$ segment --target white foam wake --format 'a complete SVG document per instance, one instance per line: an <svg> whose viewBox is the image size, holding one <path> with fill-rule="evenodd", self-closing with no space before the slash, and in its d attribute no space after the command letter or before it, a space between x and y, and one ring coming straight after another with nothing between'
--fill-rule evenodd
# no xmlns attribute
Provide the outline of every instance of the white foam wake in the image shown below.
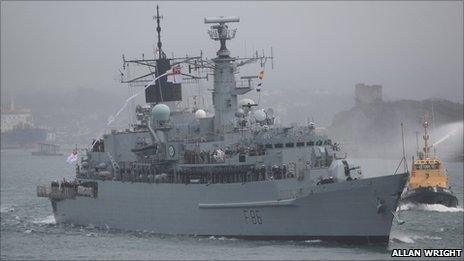
<svg viewBox="0 0 464 261"><path fill-rule="evenodd" d="M442 240L442 237L423 235L425 236L413 235L408 235L396 232L392 232L390 236L390 238L392 241L396 241L398 242L412 244L414 243L418 240Z"/></svg>
<svg viewBox="0 0 464 261"><path fill-rule="evenodd" d="M318 239L314 239L312 240L306 240L303 242L310 243L320 243L324 241Z"/></svg>
<svg viewBox="0 0 464 261"><path fill-rule="evenodd" d="M230 238L221 236L220 237L218 236L211 236L207 239L212 240L226 241L224 240L230 241L234 241L238 239L230 237L228 237Z"/></svg>
<svg viewBox="0 0 464 261"><path fill-rule="evenodd" d="M439 204L420 204L406 203L408 204L403 204L398 207L398 210L417 210L426 211L447 212L463 212L464 210L461 206L455 207L447 207L443 205Z"/></svg>
<svg viewBox="0 0 464 261"><path fill-rule="evenodd" d="M50 215L45 218L35 219L32 221L32 223L37 224L54 224L56 223L55 219L53 215Z"/></svg>
<svg viewBox="0 0 464 261"><path fill-rule="evenodd" d="M15 210L13 206L3 206L1 207L0 208L0 213L14 212L14 210Z"/></svg>
<svg viewBox="0 0 464 261"><path fill-rule="evenodd" d="M392 232L390 236L390 240L399 242L411 244L415 242L412 238L412 237L402 234L398 233L394 233Z"/></svg>

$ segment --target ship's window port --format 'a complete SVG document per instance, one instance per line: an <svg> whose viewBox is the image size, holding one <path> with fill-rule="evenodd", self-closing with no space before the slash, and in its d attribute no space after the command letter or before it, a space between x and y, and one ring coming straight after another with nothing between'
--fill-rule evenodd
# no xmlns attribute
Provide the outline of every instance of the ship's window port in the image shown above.
<svg viewBox="0 0 464 261"><path fill-rule="evenodd" d="M438 164L415 164L415 168L419 170L433 170L438 169Z"/></svg>
<svg viewBox="0 0 464 261"><path fill-rule="evenodd" d="M314 141L309 141L308 143L307 141L307 146L314 146Z"/></svg>
<svg viewBox="0 0 464 261"><path fill-rule="evenodd" d="M294 143L286 143L285 146L288 147L294 147Z"/></svg>
<svg viewBox="0 0 464 261"><path fill-rule="evenodd" d="M273 148L272 144L267 144L266 143L265 148Z"/></svg>
<svg viewBox="0 0 464 261"><path fill-rule="evenodd" d="M297 141L296 146L299 147L305 146L305 143L303 142L298 142Z"/></svg>
<svg viewBox="0 0 464 261"><path fill-rule="evenodd" d="M274 144L274 148L282 148L283 146L283 144L281 143L276 143L278 144Z"/></svg>

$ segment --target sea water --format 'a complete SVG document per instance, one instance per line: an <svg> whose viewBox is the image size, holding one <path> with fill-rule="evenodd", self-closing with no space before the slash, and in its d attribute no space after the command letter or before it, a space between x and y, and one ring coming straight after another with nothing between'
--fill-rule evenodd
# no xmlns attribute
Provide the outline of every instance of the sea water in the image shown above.
<svg viewBox="0 0 464 261"><path fill-rule="evenodd" d="M458 208L449 208L439 205L406 205L402 207L398 217L406 222L400 226L394 221L389 246L355 246L315 240L299 241L258 241L219 237L168 236L148 232L134 232L120 231L109 228L96 228L92 226L79 226L56 224L53 216L50 202L45 198L36 198L36 184L48 184L52 180L73 179L75 167L66 163L67 155L51 157L47 156L33 156L27 150L1 150L1 202L0 206L1 218L1 259L149 259L228 259L276 260L289 259L334 259L367 260L391 258L391 248L463 248L463 163L444 162L450 176L450 184L459 201ZM363 168L363 175L369 177L393 174L398 164L399 160L367 159L355 159Z"/></svg>

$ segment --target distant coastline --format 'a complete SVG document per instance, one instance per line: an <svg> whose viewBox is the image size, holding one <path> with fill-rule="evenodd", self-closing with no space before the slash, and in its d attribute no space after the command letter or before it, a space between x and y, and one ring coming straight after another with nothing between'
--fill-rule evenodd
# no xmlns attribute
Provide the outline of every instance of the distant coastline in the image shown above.
<svg viewBox="0 0 464 261"><path fill-rule="evenodd" d="M416 132L421 138L422 129L421 122L427 113L431 124L431 140L436 141L445 136L450 136L436 147L437 153L446 161L463 161L462 131L463 119L463 104L441 99L428 99L423 101L409 100L402 100L385 102L381 101L357 104L349 110L340 112L335 115L331 124L328 128L328 133L341 143L351 155L362 157L401 157L401 131L400 124L403 122L408 155L414 155L416 148Z"/></svg>

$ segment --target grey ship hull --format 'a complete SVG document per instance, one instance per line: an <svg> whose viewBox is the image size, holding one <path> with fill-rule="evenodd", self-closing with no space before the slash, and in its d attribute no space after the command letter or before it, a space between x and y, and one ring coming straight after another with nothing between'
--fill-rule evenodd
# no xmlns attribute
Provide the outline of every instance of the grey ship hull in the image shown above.
<svg viewBox="0 0 464 261"><path fill-rule="evenodd" d="M224 236L240 238L279 239L327 239L357 243L388 243L393 217L391 212L396 210L400 195L407 179L407 173L387 176L320 185L310 185L309 176L300 182L296 179L276 180L230 184L154 184L113 181L98 181L98 198L83 197L61 200L51 199L55 218L58 223L70 223L80 225L94 225L98 227L151 232L163 234L174 234L206 236Z"/></svg>

